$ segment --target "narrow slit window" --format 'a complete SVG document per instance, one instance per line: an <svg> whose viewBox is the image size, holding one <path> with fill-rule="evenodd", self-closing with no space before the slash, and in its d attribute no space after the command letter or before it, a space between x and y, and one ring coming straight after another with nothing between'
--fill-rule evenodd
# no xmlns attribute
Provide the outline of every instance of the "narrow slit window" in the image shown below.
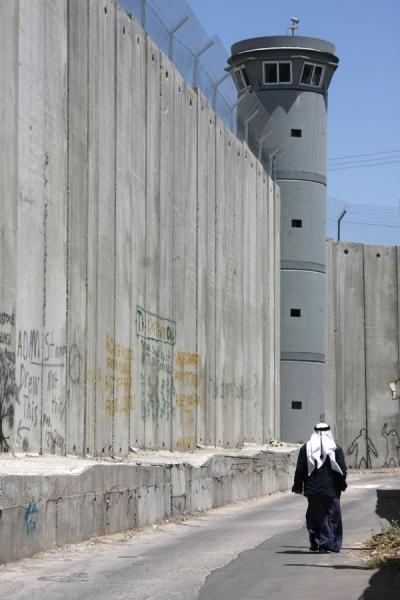
<svg viewBox="0 0 400 600"><path fill-rule="evenodd" d="M278 84L291 83L292 79L291 66L291 62L263 62L264 74L264 84L267 85Z"/></svg>
<svg viewBox="0 0 400 600"><path fill-rule="evenodd" d="M320 87L322 83L323 77L323 68L322 66L310 63L304 63L303 68L301 79L301 84L316 87Z"/></svg>
<svg viewBox="0 0 400 600"><path fill-rule="evenodd" d="M246 67L241 67L237 69L233 72L233 74L238 88L240 92L244 90L251 85L245 68Z"/></svg>
<svg viewBox="0 0 400 600"><path fill-rule="evenodd" d="M300 219L292 219L291 224L292 228L302 228L302 220Z"/></svg>
<svg viewBox="0 0 400 600"><path fill-rule="evenodd" d="M292 409L297 410L301 410L302 408L302 402L300 401L292 401L291 405Z"/></svg>
<svg viewBox="0 0 400 600"><path fill-rule="evenodd" d="M311 85L315 86L319 86L320 84L322 73L322 67L318 66L315 66L314 69L312 78L311 83Z"/></svg>
<svg viewBox="0 0 400 600"><path fill-rule="evenodd" d="M291 317L295 317L297 318L301 317L301 309L297 308L291 308L290 311L290 315Z"/></svg>
<svg viewBox="0 0 400 600"><path fill-rule="evenodd" d="M291 129L291 137L298 137L298 138L302 137L302 130L300 129Z"/></svg>

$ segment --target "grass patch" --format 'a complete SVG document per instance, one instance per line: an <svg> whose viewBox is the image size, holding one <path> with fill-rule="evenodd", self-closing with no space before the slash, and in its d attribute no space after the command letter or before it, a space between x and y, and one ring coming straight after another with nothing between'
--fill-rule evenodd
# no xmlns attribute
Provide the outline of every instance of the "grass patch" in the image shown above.
<svg viewBox="0 0 400 600"><path fill-rule="evenodd" d="M368 566L373 569L385 567L392 567L400 570L400 522L392 521L386 530L374 535L366 541L366 545L370 548L369 553Z"/></svg>

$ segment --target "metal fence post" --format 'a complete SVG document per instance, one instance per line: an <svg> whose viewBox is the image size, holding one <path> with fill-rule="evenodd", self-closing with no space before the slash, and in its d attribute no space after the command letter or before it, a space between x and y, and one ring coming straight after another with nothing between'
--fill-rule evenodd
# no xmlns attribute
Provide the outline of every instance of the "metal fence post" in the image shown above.
<svg viewBox="0 0 400 600"><path fill-rule="evenodd" d="M173 58L173 46L174 36L177 31L190 19L187 15L183 15L177 22L170 31L168 31L169 38L168 49L168 57L172 62Z"/></svg>

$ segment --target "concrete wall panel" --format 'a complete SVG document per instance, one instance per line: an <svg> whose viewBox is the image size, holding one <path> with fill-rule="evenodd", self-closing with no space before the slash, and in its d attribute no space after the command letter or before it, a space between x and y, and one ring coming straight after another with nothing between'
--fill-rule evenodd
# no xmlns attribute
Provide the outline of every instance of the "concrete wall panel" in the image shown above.
<svg viewBox="0 0 400 600"><path fill-rule="evenodd" d="M160 164L161 153L160 136L161 117L160 92L160 75L161 60L160 51L147 36L147 69L146 74L147 80L146 87L147 91L146 168L147 173L146 186L146 240L145 261L146 275L145 316L146 328L142 342L142 351L141 355L143 378L141 406L145 429L144 446L150 448L158 447L158 416L160 408L158 402L159 376L160 370L165 373L170 363L170 348L166 348L165 360L159 359L159 354L164 345L155 331L147 331L149 325L156 328L168 315L160 314L158 305L159 291L160 265L159 243L160 237Z"/></svg>
<svg viewBox="0 0 400 600"><path fill-rule="evenodd" d="M365 357L364 289L363 264L363 246L359 244L347 244L341 247L336 256L337 330L337 383L336 388L338 421L337 426L338 440L346 449L353 448L352 456L348 462L353 466L359 466L362 458L366 456L365 438L357 444L353 446L353 442L360 432L365 433L366 421ZM349 338L345 333L349 331L353 332Z"/></svg>
<svg viewBox="0 0 400 600"><path fill-rule="evenodd" d="M17 176L18 156L18 3L1 0L0 5L1 18L0 23L0 104L1 108L0 125L0 138L2 142L0 148L0 204L2 208L0 215L0 384L4 390L8 389L9 393L3 393L0 399L0 452L7 452L11 447L13 437L15 396L15 323L17 272L17 235L18 180ZM12 385L2 386L9 379Z"/></svg>
<svg viewBox="0 0 400 600"><path fill-rule="evenodd" d="M237 399L242 371L235 372L235 357L240 348L241 330L234 327L240 322L239 312L237 304L237 249L236 244L237 226L236 219L235 172L237 164L236 157L237 150L234 136L229 132L225 130L224 141L224 195L217 194L217 229L219 233L217 240L217 339L218 352L217 359L216 395L218 412L217 444L226 447L236 447L240 445L241 435L241 402Z"/></svg>
<svg viewBox="0 0 400 600"><path fill-rule="evenodd" d="M160 221L158 250L159 256L158 307L158 314L167 321L166 329L167 335L162 337L158 347L163 353L165 358L161 360L158 369L157 416L157 448L171 448L172 422L174 408L173 387L174 352L176 341L176 324L173 320L173 292L174 236L174 210L173 201L175 188L174 181L174 155L175 115L174 111L175 89L175 69L169 60L161 53L160 76L160 109L161 113L160 132L160 201L159 205Z"/></svg>
<svg viewBox="0 0 400 600"><path fill-rule="evenodd" d="M259 439L261 426L259 416L260 412L259 403L259 385L257 369L257 360L256 341L258 334L259 326L257 319L256 240L256 214L257 200L256 177L256 162L254 157L245 146L244 151L243 173L244 187L243 201L244 213L244 245L243 254L244 258L243 315L244 347L243 414L243 429L245 442L252 442Z"/></svg>
<svg viewBox="0 0 400 600"><path fill-rule="evenodd" d="M332 424L334 436L337 436L336 425L337 420L336 403L336 354L337 350L336 345L336 316L337 311L336 278L332 273L336 273L336 245L332 240L328 240L326 246L326 269L328 275L326 279L326 310L325 308L326 320L325 355L326 359L326 383L325 406L325 418L327 422Z"/></svg>
<svg viewBox="0 0 400 600"><path fill-rule="evenodd" d="M131 91L136 83L136 75L133 68L134 52L136 41L135 31L131 19L122 11L118 10L117 14L116 45L117 59L116 104L116 225L115 296L115 336L110 346L108 357L110 364L109 373L113 374L114 402L108 413L114 422L114 452L120 454L127 454L130 443L130 413L135 410L133 379L134 342L136 335L131 323L133 301L132 296L132 278L133 244L132 228L133 216L133 184L132 171L134 130L132 120L133 105Z"/></svg>
<svg viewBox="0 0 400 600"><path fill-rule="evenodd" d="M67 110L67 50L68 46L67 25L67 0L57 0L51 3L45 3L45 38L44 42L45 66L44 106L45 112L45 154L43 167L44 187L44 292L42 370L42 452L64 454L66 450L66 424L69 407L66 391L67 357L66 317L67 225L67 143L68 139Z"/></svg>
<svg viewBox="0 0 400 600"><path fill-rule="evenodd" d="M89 78L90 76L89 100L90 128L90 169L89 192L94 211L94 222L96 229L93 233L94 240L89 238L90 250L95 253L90 266L95 270L95 317L94 322L95 330L88 333L96 340L93 348L95 359L94 414L94 449L96 454L105 455L113 453L113 445L114 369L109 366L113 356L113 345L115 321L115 190L115 110L116 64L115 42L116 26L116 9L112 0L102 3L90 1L90 22L91 32Z"/></svg>
<svg viewBox="0 0 400 600"><path fill-rule="evenodd" d="M132 372L133 408L130 412L130 442L135 447L144 447L144 420L142 416L142 389L144 373L142 367L142 337L138 336L137 319L137 307L145 307L145 288L146 270L144 266L146 227L146 146L147 142L146 131L147 108L146 99L146 67L147 63L146 44L146 35L137 23L133 21L132 26L134 34L133 55L132 59L133 79L136 84L131 87L132 103L131 117L132 129L132 161L130 166L132 177L132 221L131 228L132 256L131 296L132 300L130 324L133 354Z"/></svg>
<svg viewBox="0 0 400 600"><path fill-rule="evenodd" d="M174 383L175 400L173 408L173 447L184 449L195 447L197 440L197 429L198 415L203 400L201 392L201 374L202 364L197 345L197 323L196 316L197 296L197 218L197 137L198 97L177 73L175 81L175 126L174 149L174 220L173 311L173 318L176 325L176 337L174 363Z"/></svg>
<svg viewBox="0 0 400 600"><path fill-rule="evenodd" d="M88 113L81 107L88 107L88 0L80 0L69 5L68 46L68 209L67 218L67 272L68 276L67 289L67 397L66 452L82 454L87 452L85 420L86 412L86 374L87 334L86 324L87 294L86 280L87 276L87 259L88 251L87 242L88 220Z"/></svg>
<svg viewBox="0 0 400 600"><path fill-rule="evenodd" d="M268 357L266 350L269 331L266 336L264 331L265 311L265 303L268 287L268 273L265 272L265 266L266 254L265 250L268 246L268 230L266 218L266 208L264 198L265 173L261 164L258 160L255 165L256 173L256 207L255 211L256 225L256 317L258 325L254 342L257 379L259 383L257 392L258 398L258 415L256 415L259 424L256 441L260 443L265 439L264 425L266 408L265 403L269 401L264 384L264 364L266 364Z"/></svg>
<svg viewBox="0 0 400 600"><path fill-rule="evenodd" d="M244 232L243 228L244 218L244 209L243 196L244 184L243 180L244 146L239 140L235 140L234 147L234 201L235 223L235 236L234 243L235 261L234 265L235 271L234 309L235 315L232 334L234 338L235 344L233 359L234 362L233 367L234 379L235 423L238 418L237 431L236 445L241 446L243 439L243 404L244 370L244 342L243 319L242 317L244 297L243 293L244 285L243 249L244 243Z"/></svg>
<svg viewBox="0 0 400 600"><path fill-rule="evenodd" d="M273 378L275 392L274 413L275 432L274 437L279 437L281 434L281 418L280 414L281 400L281 388L280 384L281 378L280 370L281 344L280 321L280 309L281 287L280 268L281 260L280 245L281 199L280 190L279 186L275 184L272 185L272 196L271 193L271 179L270 182L270 202L273 207L273 216L270 217L270 222L273 228L274 248L273 254L274 272L274 286L274 294L273 309L271 306L271 311L274 316L274 334L271 339L271 343L274 347L274 352L275 356L273 370L275 374ZM272 315L270 318L272 324Z"/></svg>
<svg viewBox="0 0 400 600"><path fill-rule="evenodd" d="M230 403L229 392L225 394L224 385L229 382L225 378L226 365L229 359L229 343L226 337L225 312L228 308L232 290L229 284L229 240L230 228L227 204L229 200L227 193L227 175L229 171L229 160L225 150L225 131L222 121L217 116L216 123L216 172L215 187L216 191L215 202L215 345L216 349L215 362L215 388L214 397L209 399L215 405L215 444L222 448L225 428L231 429L232 423L224 422L225 410Z"/></svg>
<svg viewBox="0 0 400 600"><path fill-rule="evenodd" d="M14 419L16 428L15 451L36 452L41 451L41 432L43 381L42 364L44 305L44 262L46 163L46 121L44 97L46 86L46 5L38 0L19 3L19 49L18 53L19 69L18 109L19 117L18 142L19 149L18 164L18 213L17 234L18 238L17 271L16 350L16 382L18 389Z"/></svg>
<svg viewBox="0 0 400 600"><path fill-rule="evenodd" d="M260 311L262 326L261 330L263 351L261 369L262 392L261 392L263 431L263 441L268 441L274 438L274 429L273 422L274 414L275 392L270 380L271 365L274 361L274 348L271 344L271 339L274 335L274 318L270 319L271 288L274 289L274 269L270 269L270 259L269 255L271 244L270 237L273 231L269 226L270 213L269 200L269 178L262 168L260 181L261 191L260 199L261 205L259 210L261 220L259 246L259 281L262 282L262 294Z"/></svg>
<svg viewBox="0 0 400 600"><path fill-rule="evenodd" d="M215 173L215 114L200 95L199 105L198 144L198 252L197 274L198 353L201 358L201 401L198 413L198 439L200 443L215 445L215 354L216 350L215 341Z"/></svg>
<svg viewBox="0 0 400 600"><path fill-rule="evenodd" d="M399 466L400 452L399 444L400 424L400 416L397 402L393 400L388 383L397 379L399 375L399 345L397 313L398 309L397 258L396 247L364 246L365 303L366 369L367 425L369 441L369 452L367 456L372 467L380 467Z"/></svg>

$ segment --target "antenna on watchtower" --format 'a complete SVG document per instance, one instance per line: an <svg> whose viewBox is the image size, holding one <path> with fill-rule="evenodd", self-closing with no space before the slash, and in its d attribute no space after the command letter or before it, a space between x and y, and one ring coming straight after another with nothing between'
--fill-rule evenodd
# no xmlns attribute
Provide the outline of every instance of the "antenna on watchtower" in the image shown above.
<svg viewBox="0 0 400 600"><path fill-rule="evenodd" d="M287 32L291 31L292 36L294 36L296 31L298 30L298 28L299 18L295 17L291 17L289 26Z"/></svg>

